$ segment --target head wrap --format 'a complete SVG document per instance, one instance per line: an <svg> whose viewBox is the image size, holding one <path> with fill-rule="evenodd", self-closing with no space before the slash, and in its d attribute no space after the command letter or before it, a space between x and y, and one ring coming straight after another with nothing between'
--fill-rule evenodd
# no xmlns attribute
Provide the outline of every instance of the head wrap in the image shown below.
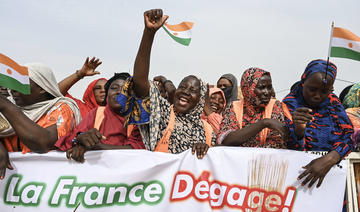
<svg viewBox="0 0 360 212"><path fill-rule="evenodd" d="M76 124L80 123L81 117L80 112L78 107L76 103L71 99L63 96L60 91L54 75L50 68L40 63L30 63L25 65L27 68L28 66L29 78L45 91L53 96L55 98L48 100L44 101L35 103L31 105L20 107L24 114L28 117L33 121L36 122L46 113L54 106L59 102L62 102L68 105L74 113L74 116L76 120ZM14 134L14 130L10 127L9 129L0 133L3 135L9 136L9 134Z"/></svg>
<svg viewBox="0 0 360 212"><path fill-rule="evenodd" d="M228 73L221 76L220 79L223 78L224 78L230 81L232 85L231 92L231 93L226 92L226 89L223 90L225 96L227 101L227 104L231 103L232 101L236 101L238 98L238 87L237 78L232 74Z"/></svg>
<svg viewBox="0 0 360 212"><path fill-rule="evenodd" d="M111 83L112 85L112 82L118 79L121 79L125 81L126 79L130 77L130 74L126 72L121 72L123 73L114 73L114 76L112 77L106 82L105 87L105 97L104 102L106 106L108 93Z"/></svg>
<svg viewBox="0 0 360 212"><path fill-rule="evenodd" d="M104 78L100 78L91 82L88 86L83 95L82 101L83 100L84 104L85 103L88 108L88 111L99 106L95 98L94 93L94 88L97 83L99 80L103 80L107 81L108 80Z"/></svg>
<svg viewBox="0 0 360 212"><path fill-rule="evenodd" d="M317 108L312 108L312 116L314 117L314 121L308 122L305 132L304 139L299 139L295 134L295 128L293 123L290 119L286 119L287 126L290 131L290 139L287 146L292 149L314 151L328 151L335 150L339 153L341 157L345 156L352 148L350 137L353 131L351 123L340 101L332 92ZM337 69L333 63L322 60L315 60L309 63L301 77L300 83L284 98L283 102L284 102L292 115L297 108L304 107L309 107L305 101L303 95L304 82L311 76L316 73L325 73L332 78L333 82L336 79Z"/></svg>
<svg viewBox="0 0 360 212"><path fill-rule="evenodd" d="M210 98L211 96L211 95L216 93L220 93L223 98L224 102L224 107L226 104L226 98L223 92L220 88L212 87L214 88L210 88L209 93Z"/></svg>
<svg viewBox="0 0 360 212"><path fill-rule="evenodd" d="M250 121L248 122L252 123L252 120L258 120L261 116L263 109L258 107L255 102L259 102L258 97L255 93L254 91L261 77L265 75L271 77L269 72L266 71L259 68L249 68L243 73L241 81L241 89L243 94L244 108L246 109L246 113L244 113L244 119Z"/></svg>
<svg viewBox="0 0 360 212"><path fill-rule="evenodd" d="M360 105L360 100L359 102L360 94L360 83L357 83L353 85L347 94L344 99L343 104L345 108L350 108L359 107Z"/></svg>
<svg viewBox="0 0 360 212"><path fill-rule="evenodd" d="M186 114L178 115L175 110L175 124L174 129L170 137L169 152L174 153L179 153L186 150L190 148L192 144L200 142L205 143L205 133L203 125L200 117L203 111L205 102L205 97L207 89L206 84L201 80L196 77L194 77L200 81L200 98L195 107L190 111ZM143 137L144 143L147 149L154 150L156 146L158 141L162 138L164 132L169 122L170 113L171 107L168 101L161 97L160 93L157 87L154 83L151 83L150 92L150 120L149 125L150 131L149 140Z"/></svg>
<svg viewBox="0 0 360 212"><path fill-rule="evenodd" d="M266 107L258 105L259 101L259 97L255 93L255 89L260 80L262 76L267 76L271 77L270 73L262 69L258 68L249 68L243 73L240 84L243 95L243 99L238 102L233 102L224 112L223 118L218 135L218 142L221 143L226 136L231 132L255 123L265 118L265 109ZM274 130L270 130L266 137L266 142L264 143L261 142L260 133L248 139L248 141L241 144L240 146L249 147L285 148L284 142L279 133ZM271 118L280 122L283 122L284 116L281 108L281 104L277 99L272 107ZM238 121L237 112L241 111L243 114L242 119ZM243 102L243 108L235 108L241 106L234 103L240 103ZM269 91L269 98L271 98L272 91Z"/></svg>

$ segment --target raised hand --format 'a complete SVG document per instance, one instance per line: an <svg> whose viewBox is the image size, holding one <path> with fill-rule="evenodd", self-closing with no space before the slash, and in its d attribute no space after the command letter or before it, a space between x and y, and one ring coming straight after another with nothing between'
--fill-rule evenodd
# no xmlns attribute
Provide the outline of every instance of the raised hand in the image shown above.
<svg viewBox="0 0 360 212"><path fill-rule="evenodd" d="M102 63L99 59L94 57L90 60L89 61L89 57L87 57L85 62L81 69L78 71L79 77L90 76L97 75L95 74L100 74L100 72L94 70L98 67L98 66L102 64Z"/></svg>
<svg viewBox="0 0 360 212"><path fill-rule="evenodd" d="M216 112L211 108L210 99L210 94L209 96L210 88L208 83L207 86L207 90L205 96L205 100L204 111L207 116L209 115L213 112Z"/></svg>
<svg viewBox="0 0 360 212"><path fill-rule="evenodd" d="M155 76L153 79L153 81L154 81L158 82L162 84L161 86L165 86L163 85L166 80L167 80L164 76L160 75L159 76Z"/></svg>
<svg viewBox="0 0 360 212"><path fill-rule="evenodd" d="M156 32L165 22L168 18L168 16L167 15L163 15L163 11L160 9L153 9L145 12L144 11L144 16L145 28L153 32Z"/></svg>

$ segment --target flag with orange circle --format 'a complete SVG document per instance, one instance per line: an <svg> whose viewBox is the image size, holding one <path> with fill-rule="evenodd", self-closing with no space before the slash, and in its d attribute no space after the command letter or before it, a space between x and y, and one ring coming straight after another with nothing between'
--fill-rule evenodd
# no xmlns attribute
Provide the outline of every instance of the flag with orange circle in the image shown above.
<svg viewBox="0 0 360 212"><path fill-rule="evenodd" d="M191 39L191 30L194 24L193 22L182 22L182 23L174 25L171 25L167 23L164 23L163 28L172 39L181 44L187 46L189 46Z"/></svg>
<svg viewBox="0 0 360 212"><path fill-rule="evenodd" d="M346 58L360 61L360 37L348 30L344 28L336 27L334 27L331 42L331 51L330 55L331 57L335 57Z"/></svg>
<svg viewBox="0 0 360 212"><path fill-rule="evenodd" d="M0 53L0 86L2 86L10 89L15 90L24 94L30 94L30 84L29 79L28 68L24 66L21 66L14 61L10 58Z"/></svg>

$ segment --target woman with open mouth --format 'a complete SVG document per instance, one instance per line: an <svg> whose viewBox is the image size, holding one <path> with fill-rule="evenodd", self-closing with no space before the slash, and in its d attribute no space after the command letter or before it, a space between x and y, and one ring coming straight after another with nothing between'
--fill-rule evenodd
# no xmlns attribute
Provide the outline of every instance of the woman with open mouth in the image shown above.
<svg viewBox="0 0 360 212"><path fill-rule="evenodd" d="M223 117L222 114L226 105L226 98L221 88L209 88L209 93L205 102L204 111L201 116L201 118L207 121L212 127L215 133L217 133L220 129L220 125L222 121Z"/></svg>
<svg viewBox="0 0 360 212"><path fill-rule="evenodd" d="M234 101L230 106L226 108L223 116L223 120L220 126L220 130L218 134L218 144L230 146L257 147L286 148L284 142L287 136L287 131L284 122L284 117L281 102L273 98L272 97L273 88L270 73L258 68L249 68L243 73L241 81L241 89L243 93L243 99L238 101Z"/></svg>
<svg viewBox="0 0 360 212"><path fill-rule="evenodd" d="M203 81L192 75L185 77L180 83L174 94L173 105L161 96L159 90L156 85L148 80L151 48L156 32L164 23L168 17L162 14L162 9L155 9L144 12L144 17L145 27L140 45L134 66L134 76L126 82L123 90L118 97L118 102L124 105L124 110L128 110L132 111L129 116L128 120L130 124L134 123L138 124L141 132L146 149L152 151L156 151L172 153L180 153L191 148L197 153L198 158L202 158L206 153L209 147L216 142L216 137L210 125L206 121L199 119L204 109L206 91L207 87ZM136 106L129 110L129 99L132 95L126 95L133 92L130 90L134 90L134 94L138 98L132 102Z"/></svg>

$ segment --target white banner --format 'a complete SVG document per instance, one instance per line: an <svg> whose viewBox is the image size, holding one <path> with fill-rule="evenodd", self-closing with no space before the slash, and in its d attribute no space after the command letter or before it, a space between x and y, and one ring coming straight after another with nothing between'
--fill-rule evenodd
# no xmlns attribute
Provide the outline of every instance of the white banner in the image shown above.
<svg viewBox="0 0 360 212"><path fill-rule="evenodd" d="M137 150L92 151L85 154L86 163L82 164L66 160L65 153L57 152L50 152L46 154L32 154L10 153L10 158L14 167L14 171L7 170L5 179L0 182L0 211L70 211L150 211L154 212L165 211L239 211L254 212L267 211L298 212L341 211L344 199L346 172L346 161L342 161L338 166L334 166L327 175L320 188L312 188L302 187L297 180L297 176L303 171L302 167L318 156L296 151L254 148L242 148L217 147L209 149L208 153L203 159L199 160L189 151L177 155Z"/></svg>

